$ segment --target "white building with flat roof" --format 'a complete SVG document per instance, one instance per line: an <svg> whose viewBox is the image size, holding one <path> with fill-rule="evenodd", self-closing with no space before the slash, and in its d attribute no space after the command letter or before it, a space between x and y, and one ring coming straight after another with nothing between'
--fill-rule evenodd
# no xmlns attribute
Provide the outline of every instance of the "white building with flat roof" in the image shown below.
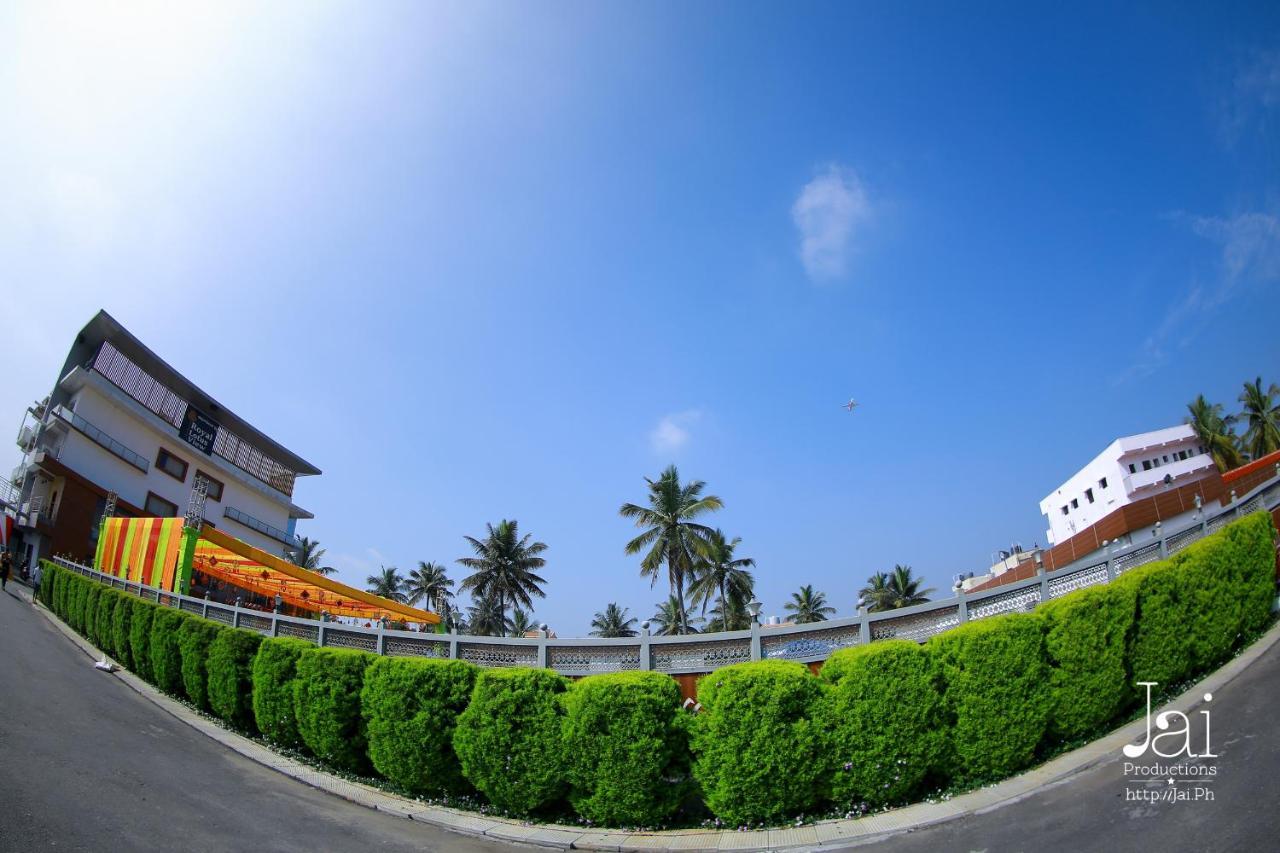
<svg viewBox="0 0 1280 853"><path fill-rule="evenodd" d="M320 474L319 470L216 401L141 343L106 312L100 312L77 334L50 396L29 410L17 437L25 457L13 474L18 530L23 541L22 560L62 553L84 561L94 555L99 522L109 500L115 504L115 515L177 517L186 512L194 484L199 480L206 486L205 521L260 549L280 555L296 546L295 522L314 517L292 500L297 477Z"/></svg>
<svg viewBox="0 0 1280 853"><path fill-rule="evenodd" d="M1201 479L1216 471L1215 464L1189 425L1181 425L1116 439L1095 458L1040 502L1040 511L1049 521L1047 536L1050 544L1059 543L1092 525L1122 506Z"/></svg>

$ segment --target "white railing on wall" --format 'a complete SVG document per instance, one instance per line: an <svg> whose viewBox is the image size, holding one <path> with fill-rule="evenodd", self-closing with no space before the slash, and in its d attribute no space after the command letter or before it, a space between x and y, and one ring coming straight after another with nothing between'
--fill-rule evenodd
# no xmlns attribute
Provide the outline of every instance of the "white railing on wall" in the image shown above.
<svg viewBox="0 0 1280 853"><path fill-rule="evenodd" d="M1151 540L1092 555L1063 568L991 589L882 613L867 613L815 623L764 629L758 624L741 631L694 635L650 636L647 629L635 638L515 638L429 633L352 626L330 621L284 616L177 594L100 573L87 566L57 557L52 561L59 566L146 599L264 635L298 637L322 646L354 648L377 654L465 660L486 667L538 666L573 676L638 669L678 674L704 673L731 663L768 659L790 660L808 663L822 661L838 650L881 639L902 638L923 641L956 625L1009 612L1033 610L1038 604L1086 587L1107 583L1132 568L1173 554L1243 514L1280 505L1280 475L1215 514L1205 510L1192 524L1154 536Z"/></svg>

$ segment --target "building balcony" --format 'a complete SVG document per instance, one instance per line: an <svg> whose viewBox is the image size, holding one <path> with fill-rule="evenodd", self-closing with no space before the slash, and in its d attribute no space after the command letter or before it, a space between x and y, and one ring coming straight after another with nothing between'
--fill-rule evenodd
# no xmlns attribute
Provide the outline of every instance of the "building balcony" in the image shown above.
<svg viewBox="0 0 1280 853"><path fill-rule="evenodd" d="M122 443L108 435L65 406L58 405L52 412L54 416L122 460L136 468L145 475L149 470L149 461Z"/></svg>
<svg viewBox="0 0 1280 853"><path fill-rule="evenodd" d="M1166 477L1170 478L1170 484L1175 482L1181 485L1192 480L1201 478L1216 469L1211 457L1206 454L1198 454L1183 460L1178 460L1125 476L1124 481L1126 493L1131 496L1143 492L1148 492L1156 487L1164 485Z"/></svg>
<svg viewBox="0 0 1280 853"><path fill-rule="evenodd" d="M232 506L226 506L224 510L224 516L292 548L298 547L299 543L296 537L281 529L253 517Z"/></svg>

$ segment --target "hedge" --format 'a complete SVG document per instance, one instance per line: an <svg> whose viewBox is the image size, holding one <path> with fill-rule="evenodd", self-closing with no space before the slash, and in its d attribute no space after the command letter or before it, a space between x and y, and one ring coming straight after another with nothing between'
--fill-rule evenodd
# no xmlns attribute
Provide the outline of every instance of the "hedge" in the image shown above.
<svg viewBox="0 0 1280 853"><path fill-rule="evenodd" d="M1194 604L1177 563L1163 559L1128 571L1115 582L1120 587L1132 587L1136 595L1135 623L1127 650L1131 690L1137 682L1155 682L1165 686L1174 685L1192 672L1191 633L1188 629Z"/></svg>
<svg viewBox="0 0 1280 853"><path fill-rule="evenodd" d="M252 707L257 727L267 739L285 748L295 748L302 745L294 709L294 683L297 661L303 652L315 646L303 640L287 637L265 639L254 659L252 669Z"/></svg>
<svg viewBox="0 0 1280 853"><path fill-rule="evenodd" d="M1031 613L1007 613L999 617L968 623L930 638L926 645L942 679L944 716L950 734L946 769L960 782L983 782L1000 778L1029 765L1047 728L1050 703L1042 616Z"/></svg>
<svg viewBox="0 0 1280 853"><path fill-rule="evenodd" d="M787 661L764 661L726 666L700 679L697 696L702 708L691 728L691 744L694 756L693 772L704 793L706 803L718 817L738 825L779 819L788 815L811 812L822 799L826 773L826 744L823 730L812 713L822 697L819 682L803 664Z"/></svg>
<svg viewBox="0 0 1280 853"><path fill-rule="evenodd" d="M1085 588L1073 594L1047 602L1040 610L1045 630L1045 651L1049 672L1050 706L1049 731L1055 738L1065 741L1084 736L1096 731L1120 712L1133 692L1126 666L1126 641L1134 623L1136 601L1135 588L1131 584L1113 583L1104 586Z"/></svg>
<svg viewBox="0 0 1280 853"><path fill-rule="evenodd" d="M563 733L566 776L571 786L569 799L578 814L593 822L606 825L653 826L668 820L686 798L690 786L687 734L677 683L668 675L652 672L625 672L590 676L574 683L566 694Z"/></svg>
<svg viewBox="0 0 1280 853"><path fill-rule="evenodd" d="M374 658L370 653L351 649L312 648L305 649L297 660L294 684L294 709L299 734L303 742L316 757L348 772L361 772L367 768L366 739L360 704L364 672Z"/></svg>
<svg viewBox="0 0 1280 853"><path fill-rule="evenodd" d="M560 697L566 689L568 680L550 670L513 668L480 671L469 705L459 717L452 742L465 776L495 805L514 814L526 815L560 800L565 791L561 729L563 713Z"/></svg>
<svg viewBox="0 0 1280 853"><path fill-rule="evenodd" d="M112 588L105 588L100 592L92 637L92 641L108 656L115 657L114 644L114 614L117 604L120 600L121 592Z"/></svg>
<svg viewBox="0 0 1280 853"><path fill-rule="evenodd" d="M111 627L111 647L118 664L128 669L133 669L130 645L130 631L133 603L137 600L133 596L118 592L117 599L113 611Z"/></svg>
<svg viewBox="0 0 1280 853"><path fill-rule="evenodd" d="M97 609L101 594L107 589L98 583L86 580L85 584L87 588L81 607L81 624L79 632L96 645L95 639L97 624Z"/></svg>
<svg viewBox="0 0 1280 853"><path fill-rule="evenodd" d="M181 670L183 686L187 696L196 707L202 710L209 710L209 704L207 684L207 656L209 647L218 635L227 629L218 623L202 618L192 618L185 621L179 632L179 647L181 658Z"/></svg>
<svg viewBox="0 0 1280 853"><path fill-rule="evenodd" d="M845 810L861 803L877 806L900 802L919 791L927 775L941 764L946 735L942 725L942 700L935 668L926 647L908 640L887 640L835 652L824 664L818 676L829 686L820 705L820 717L829 737L830 798Z"/></svg>
<svg viewBox="0 0 1280 853"><path fill-rule="evenodd" d="M457 719L468 705L479 668L465 661L383 657L374 661L365 672L360 704L367 731L369 759L380 774L415 793L440 794L465 790L465 783L452 741Z"/></svg>
<svg viewBox="0 0 1280 853"><path fill-rule="evenodd" d="M1241 608L1240 635L1248 635L1262 628L1267 622L1272 604L1276 597L1276 529L1271 514L1265 511L1259 511L1225 528L1222 534L1236 545L1239 570L1238 575L1240 586L1238 592Z"/></svg>
<svg viewBox="0 0 1280 853"><path fill-rule="evenodd" d="M150 638L153 616L157 609L156 605L141 599L134 599L131 603L129 634L129 648L133 671L141 678L149 682L155 682L151 661Z"/></svg>
<svg viewBox="0 0 1280 853"><path fill-rule="evenodd" d="M219 631L208 648L206 660L208 702L212 711L227 722L243 730L256 731L252 703L252 675L254 658L263 640L260 634L238 629L225 628Z"/></svg>
<svg viewBox="0 0 1280 853"><path fill-rule="evenodd" d="M149 645L150 660L153 682L160 690L175 696L182 696L184 691L182 672L182 660L179 644L179 632L184 623L195 617L179 610L165 607L157 607L153 614Z"/></svg>

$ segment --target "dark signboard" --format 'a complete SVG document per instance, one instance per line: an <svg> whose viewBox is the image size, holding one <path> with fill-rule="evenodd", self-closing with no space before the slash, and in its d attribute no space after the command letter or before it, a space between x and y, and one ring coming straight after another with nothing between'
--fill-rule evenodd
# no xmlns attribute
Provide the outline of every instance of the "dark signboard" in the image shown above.
<svg viewBox="0 0 1280 853"><path fill-rule="evenodd" d="M188 405L180 431L180 438L199 450L206 454L211 454L218 428L218 424L205 414Z"/></svg>

